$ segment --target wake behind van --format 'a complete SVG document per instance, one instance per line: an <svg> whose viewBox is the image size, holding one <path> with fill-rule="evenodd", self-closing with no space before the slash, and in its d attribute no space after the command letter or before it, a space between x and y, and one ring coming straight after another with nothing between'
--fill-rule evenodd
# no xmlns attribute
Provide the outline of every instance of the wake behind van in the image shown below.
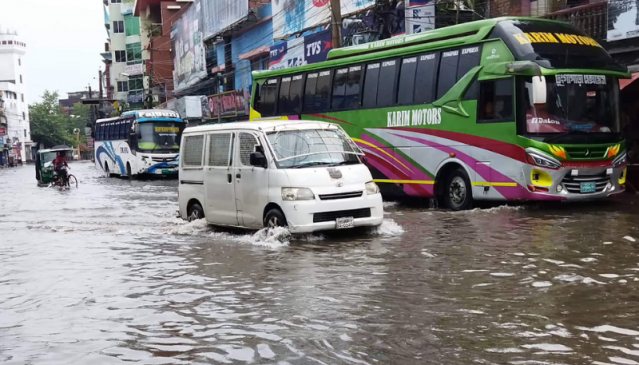
<svg viewBox="0 0 639 365"><path fill-rule="evenodd" d="M204 218L212 225L235 226L256 229L266 227L287 226L292 233L306 233L323 230L343 229L361 226L379 226L383 219L382 197L367 167L362 163L363 153L339 126L330 123L310 121L260 121L199 126L185 129L181 142L179 176L179 211L182 218L190 220Z"/></svg>

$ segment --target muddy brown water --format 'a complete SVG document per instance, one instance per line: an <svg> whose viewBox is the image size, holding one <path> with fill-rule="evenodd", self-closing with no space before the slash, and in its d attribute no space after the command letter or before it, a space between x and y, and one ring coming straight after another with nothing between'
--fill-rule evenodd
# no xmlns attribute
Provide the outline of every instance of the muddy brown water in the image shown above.
<svg viewBox="0 0 639 365"><path fill-rule="evenodd" d="M639 198L629 195L615 201L572 205L528 205L474 210L456 213L386 202L386 220L379 230L290 238L284 229L273 232L231 232L206 226L201 222L187 223L175 218L177 181L129 181L103 178L89 163L75 163L71 170L80 180L80 189L67 191L36 187L32 166L0 170L0 364L14 364L378 364L639 364Z"/></svg>

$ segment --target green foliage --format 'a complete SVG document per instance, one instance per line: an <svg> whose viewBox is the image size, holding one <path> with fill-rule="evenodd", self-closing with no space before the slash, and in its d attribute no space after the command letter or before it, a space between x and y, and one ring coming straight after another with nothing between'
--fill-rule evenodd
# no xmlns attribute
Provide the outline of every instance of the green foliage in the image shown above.
<svg viewBox="0 0 639 365"><path fill-rule="evenodd" d="M74 128L78 128L82 135L88 120L89 107L78 103L74 105L73 116L66 115L61 112L58 100L59 94L56 92L45 91L41 102L29 105L30 120L31 126L31 135L33 140L43 144L47 147L63 144L70 146L77 146L77 140L73 132ZM84 137L82 136L81 142Z"/></svg>

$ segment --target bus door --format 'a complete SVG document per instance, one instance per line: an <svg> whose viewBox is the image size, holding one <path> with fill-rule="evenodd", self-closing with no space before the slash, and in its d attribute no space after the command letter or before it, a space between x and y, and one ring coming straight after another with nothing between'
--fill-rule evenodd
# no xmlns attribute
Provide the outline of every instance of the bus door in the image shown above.
<svg viewBox="0 0 639 365"><path fill-rule="evenodd" d="M230 132L221 132L208 135L207 150L207 158L204 170L204 179L205 213L209 222L214 224L231 225L238 225L236 205L235 184L234 185L232 153L234 133Z"/></svg>

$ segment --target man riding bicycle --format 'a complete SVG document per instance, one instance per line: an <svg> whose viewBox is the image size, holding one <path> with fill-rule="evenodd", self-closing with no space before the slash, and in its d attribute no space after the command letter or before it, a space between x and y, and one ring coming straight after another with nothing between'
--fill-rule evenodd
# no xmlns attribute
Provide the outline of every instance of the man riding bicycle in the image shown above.
<svg viewBox="0 0 639 365"><path fill-rule="evenodd" d="M62 167L70 168L69 167L66 160L66 152L64 151L59 151L56 156L52 162L54 169L60 179L61 176L63 182L66 181L67 177L67 170Z"/></svg>

